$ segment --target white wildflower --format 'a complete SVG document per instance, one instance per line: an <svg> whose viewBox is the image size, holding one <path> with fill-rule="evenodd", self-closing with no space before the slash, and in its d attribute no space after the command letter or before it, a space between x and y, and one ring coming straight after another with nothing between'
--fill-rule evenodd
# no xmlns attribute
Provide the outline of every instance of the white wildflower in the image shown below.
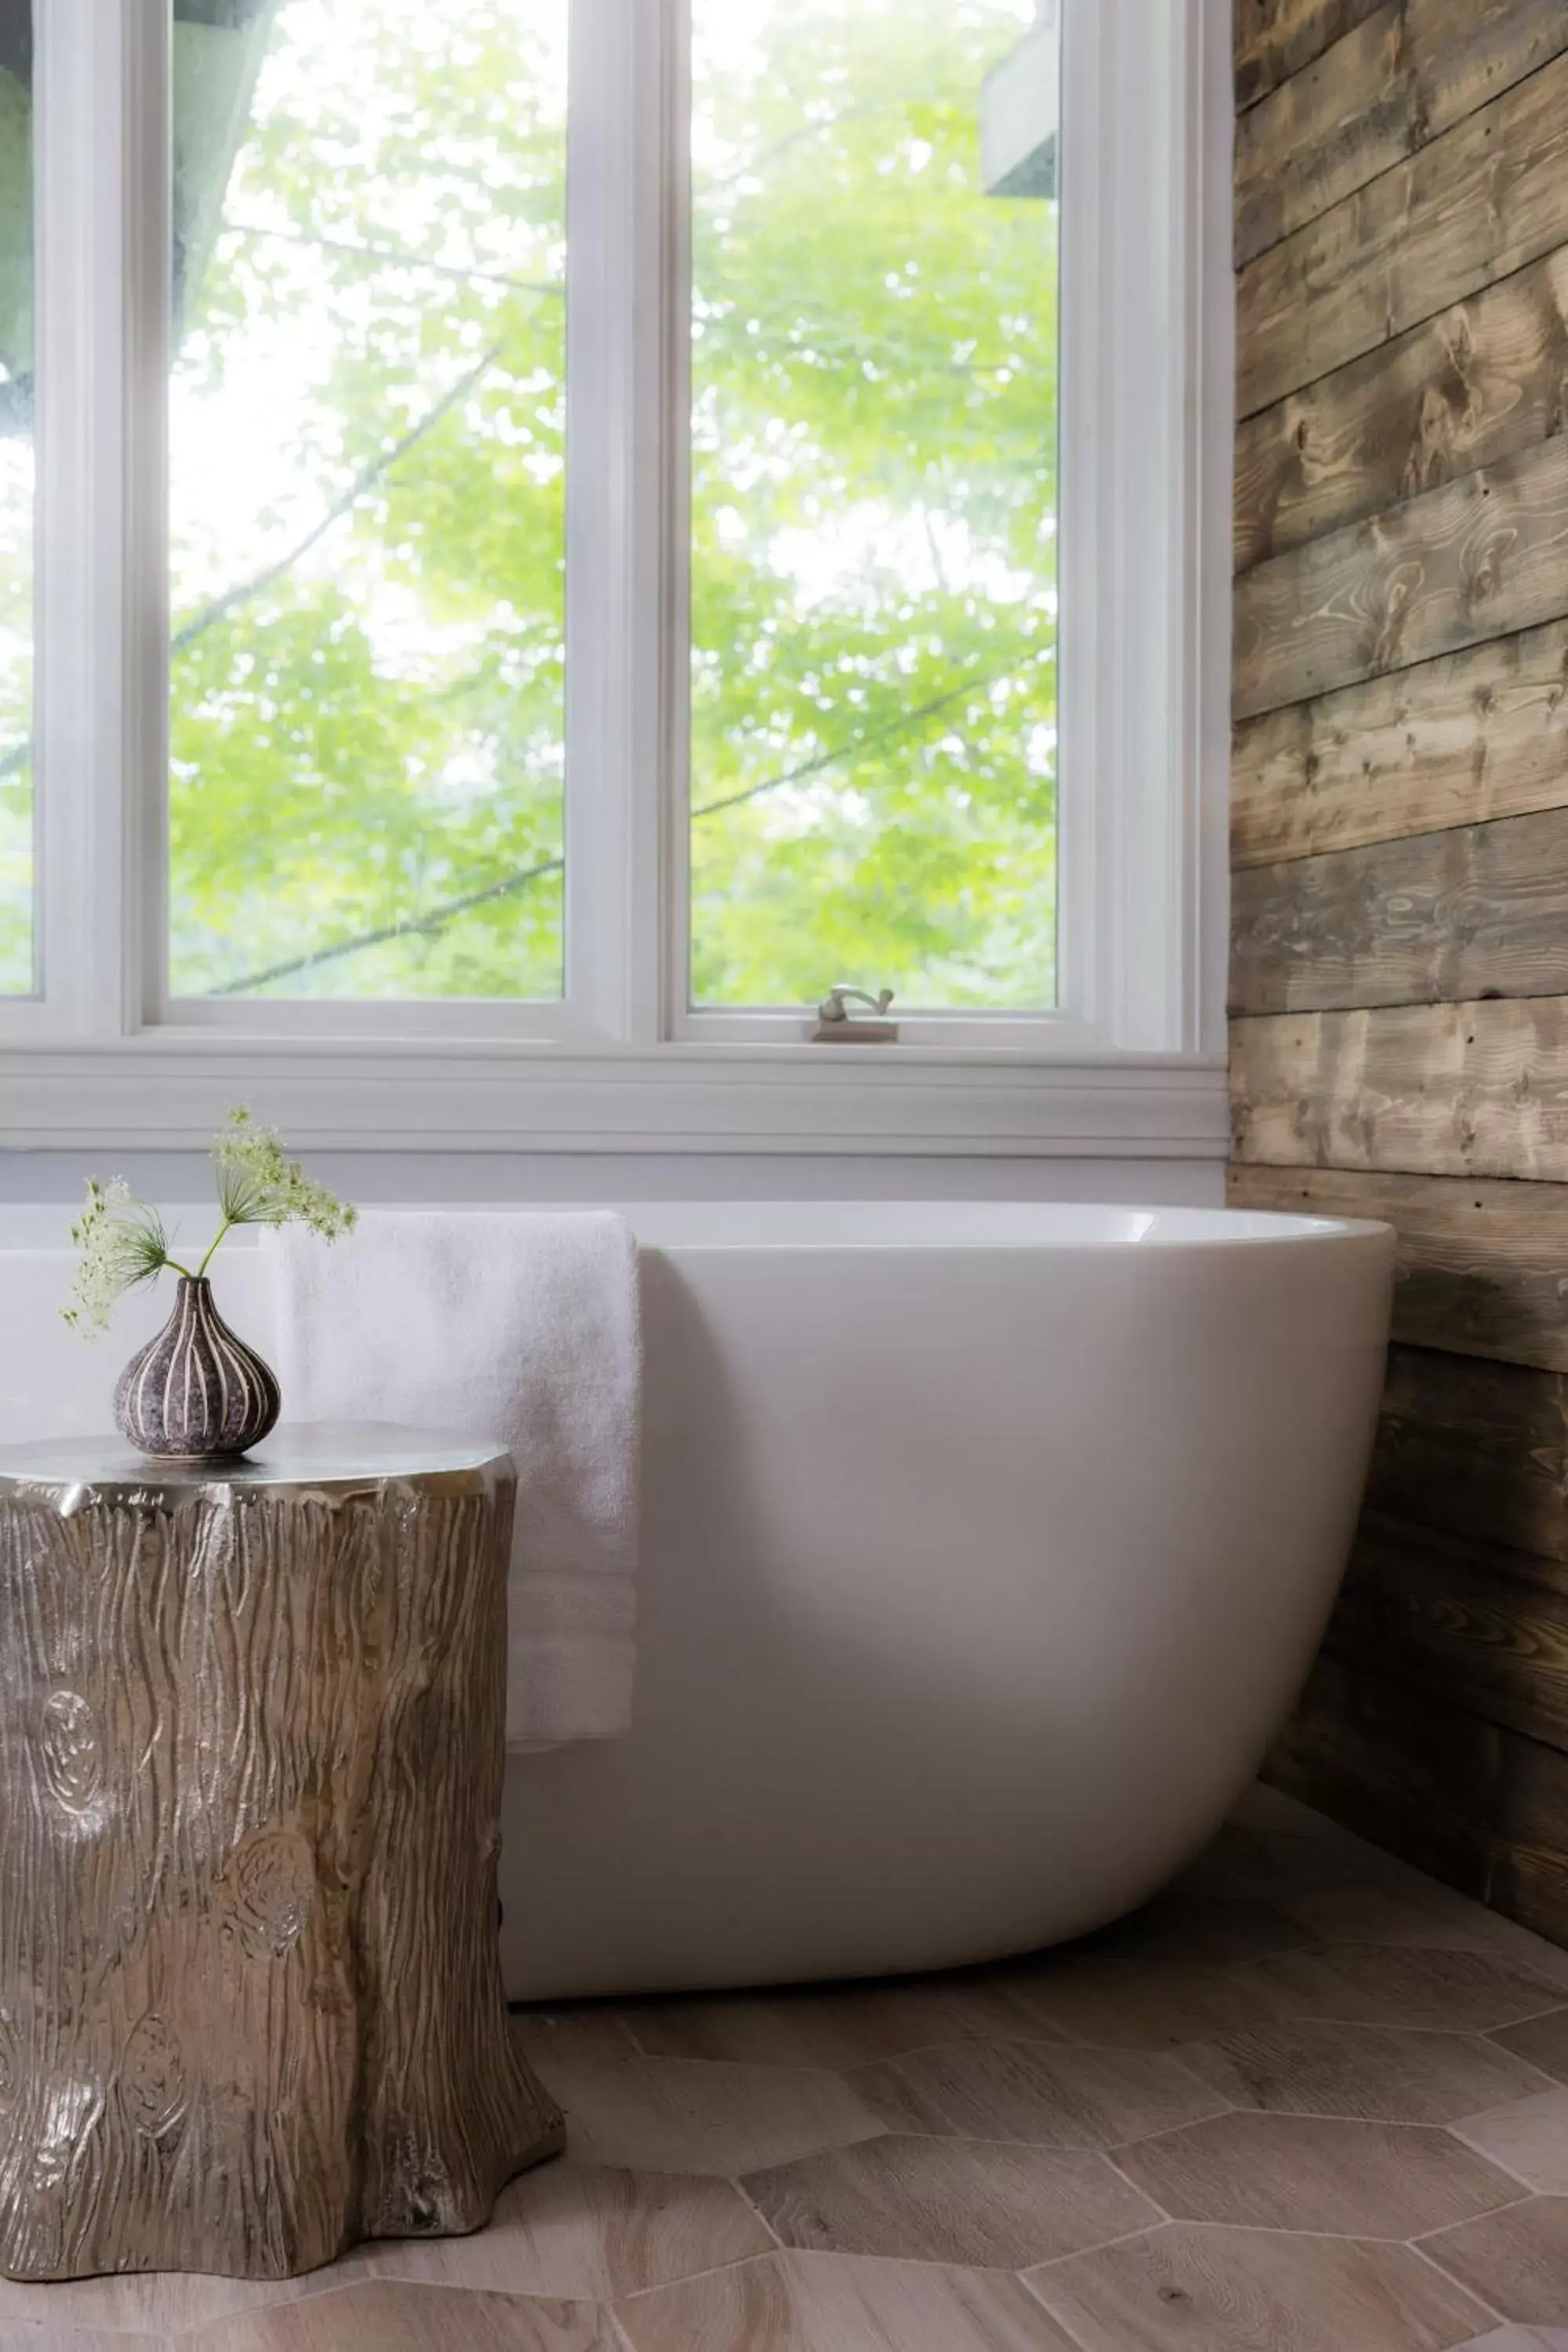
<svg viewBox="0 0 1568 2352"><path fill-rule="evenodd" d="M71 1238L80 1255L69 1302L62 1311L64 1321L85 1336L107 1329L110 1307L126 1290L154 1278L170 1261L165 1233L155 1212L134 1201L125 1179L114 1178L104 1183L89 1178L86 1208L71 1228Z"/></svg>
<svg viewBox="0 0 1568 2352"><path fill-rule="evenodd" d="M351 1231L358 1219L353 1206L340 1202L326 1187L307 1175L299 1162L287 1158L279 1132L255 1121L247 1109L233 1108L213 1149L220 1206L226 1225L301 1223L330 1242Z"/></svg>
<svg viewBox="0 0 1568 2352"><path fill-rule="evenodd" d="M247 1109L236 1108L212 1147L222 1223L210 1246L195 1269L172 1256L163 1226L155 1211L135 1201L124 1179L89 1180L85 1210L70 1230L79 1257L70 1299L61 1312L67 1323L84 1335L106 1329L110 1308L124 1291L169 1269L183 1276L203 1276L226 1234L236 1225L301 1223L330 1242L353 1230L358 1214L288 1158L278 1132L256 1122Z"/></svg>

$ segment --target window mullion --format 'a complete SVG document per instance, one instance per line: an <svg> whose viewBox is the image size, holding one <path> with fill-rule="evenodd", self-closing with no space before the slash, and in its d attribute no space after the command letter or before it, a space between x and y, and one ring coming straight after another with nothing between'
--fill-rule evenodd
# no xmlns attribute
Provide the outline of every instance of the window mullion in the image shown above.
<svg viewBox="0 0 1568 2352"><path fill-rule="evenodd" d="M51 1028L106 1040L136 1024L141 989L135 868L142 799L161 744L162 588L138 543L157 535L148 510L159 502L160 463L142 415L149 372L147 255L167 207L158 200L157 145L167 121L158 70L167 53L167 0L126 0L106 11L94 0L51 0L38 13L38 625L37 719L41 856L39 910L46 1016Z"/></svg>
<svg viewBox="0 0 1568 2352"><path fill-rule="evenodd" d="M658 651L660 699L658 804L661 937L658 950L666 1035L681 1034L689 1003L690 945L690 420L692 174L690 154L691 85L691 0L661 0L665 41L660 117L663 142L659 256L662 459L660 514L662 624Z"/></svg>
<svg viewBox="0 0 1568 2352"><path fill-rule="evenodd" d="M125 682L122 902L125 911L121 961L128 1026L137 1028L161 1018L168 992L168 790L170 639L169 390L173 308L172 9L168 0L134 0L125 12L131 46L124 62L124 380L121 417L125 468L122 639Z"/></svg>
<svg viewBox="0 0 1568 2352"><path fill-rule="evenodd" d="M577 0L573 6L568 155L567 434L567 952L569 997L594 1034L626 1043L651 1044L660 1035L661 676L665 594L661 542L665 435L661 225L669 0Z"/></svg>

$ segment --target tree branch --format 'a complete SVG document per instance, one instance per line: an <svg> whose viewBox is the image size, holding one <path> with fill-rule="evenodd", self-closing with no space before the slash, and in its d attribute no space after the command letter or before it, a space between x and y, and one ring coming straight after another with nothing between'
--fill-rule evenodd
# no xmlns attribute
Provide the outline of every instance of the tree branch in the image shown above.
<svg viewBox="0 0 1568 2352"><path fill-rule="evenodd" d="M175 655L228 614L245 604L290 571L360 499L438 425L487 373L499 355L500 345L491 345L465 374L392 446L365 466L318 521L293 548L258 572L212 600L173 634L170 652Z"/></svg>
<svg viewBox="0 0 1568 2352"><path fill-rule="evenodd" d="M439 904L426 911L221 983L206 992L216 997L238 995L401 937L435 934L463 913L522 889L539 878L563 871L565 860L559 856L509 874L496 882ZM979 688L1008 678L1050 656L1054 648L1043 648L1019 662L993 671L975 673L870 734L862 734L758 783L696 806L691 813L692 822L727 811L824 772L852 755L879 747Z"/></svg>
<svg viewBox="0 0 1568 2352"><path fill-rule="evenodd" d="M361 257L387 260L435 273L457 281L489 283L563 299L565 290L563 282L522 278L502 271L458 267L435 260L418 253L392 245L373 244L292 229L277 228L237 220L226 223L224 231L268 240L294 242Z"/></svg>
<svg viewBox="0 0 1568 2352"><path fill-rule="evenodd" d="M215 598L200 609L172 635L170 655L177 654L228 614L243 606L293 568L343 515L440 423L481 379L499 356L500 345L493 345L396 442L364 467L342 494L292 549L254 575ZM0 779L21 771L33 757L34 743L30 737L0 756Z"/></svg>
<svg viewBox="0 0 1568 2352"><path fill-rule="evenodd" d="M395 921L342 943L302 957L289 960L222 984L206 992L214 997L232 996L331 961L400 938L425 934L440 929L462 913L521 889L541 877L563 870L564 857L558 856L509 875L493 883L432 909L428 914Z"/></svg>

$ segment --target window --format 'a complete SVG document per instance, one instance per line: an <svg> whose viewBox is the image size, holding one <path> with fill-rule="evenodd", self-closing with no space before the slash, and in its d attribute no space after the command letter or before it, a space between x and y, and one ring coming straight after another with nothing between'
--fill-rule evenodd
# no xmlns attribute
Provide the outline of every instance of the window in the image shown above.
<svg viewBox="0 0 1568 2352"><path fill-rule="evenodd" d="M168 982L174 998L559 999L563 972L566 0L174 0Z"/></svg>
<svg viewBox="0 0 1568 2352"><path fill-rule="evenodd" d="M1026 0L694 0L691 86L690 1001L695 1006L806 1004L839 971L870 977L914 1008L1045 1009L1056 1003L1056 587L1058 24ZM1008 174L986 152L1005 108L1025 125Z"/></svg>
<svg viewBox="0 0 1568 2352"><path fill-rule="evenodd" d="M1228 442L1226 44L1222 0L0 0L0 1139L199 1130L219 1071L320 1138L883 1146L1114 1149L1157 1093L1151 1138L1215 1147L1214 785L1223 772ZM900 1043L846 1055L812 1043L816 1002L837 982L895 991Z"/></svg>

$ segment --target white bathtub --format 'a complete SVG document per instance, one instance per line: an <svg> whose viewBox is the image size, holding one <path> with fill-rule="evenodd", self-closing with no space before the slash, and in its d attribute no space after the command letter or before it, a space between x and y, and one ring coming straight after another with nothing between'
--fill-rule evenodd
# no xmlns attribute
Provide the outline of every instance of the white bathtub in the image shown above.
<svg viewBox="0 0 1568 2352"><path fill-rule="evenodd" d="M637 1725L626 1741L510 1760L505 1801L503 1956L513 1997L604 1993L916 1969L1003 1955L1085 1930L1143 1898L1205 1839L1251 1775L1309 1665L1343 1566L1375 1419L1393 1268L1387 1227L1219 1211L1044 1206L795 1203L638 1208L648 1370ZM85 1357L54 1315L68 1267L56 1248L0 1249L0 1437L103 1427L111 1373L163 1310L138 1301L99 1357ZM266 1349L266 1302L243 1250L224 1273L225 1310Z"/></svg>
<svg viewBox="0 0 1568 2352"><path fill-rule="evenodd" d="M637 1723L626 1742L511 1759L506 1787L503 1948L514 1998L721 1985L921 1969L1004 1955L1089 1929L1143 1898L1200 1846L1254 1772L1310 1664L1344 1564L1375 1421L1389 1307L1394 1236L1385 1226L1225 1212L1057 1206L791 1205L640 1209L648 1374Z"/></svg>

